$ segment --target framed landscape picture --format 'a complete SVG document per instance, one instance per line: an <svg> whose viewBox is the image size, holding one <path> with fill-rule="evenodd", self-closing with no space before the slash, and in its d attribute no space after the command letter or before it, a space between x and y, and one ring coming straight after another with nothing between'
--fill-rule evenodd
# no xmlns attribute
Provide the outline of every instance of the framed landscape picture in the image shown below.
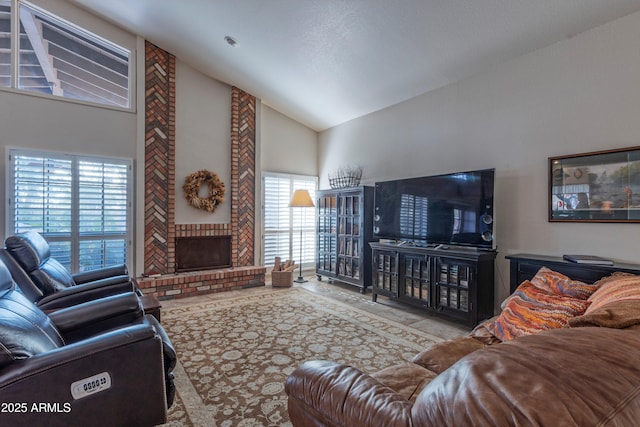
<svg viewBox="0 0 640 427"><path fill-rule="evenodd" d="M549 158L549 221L592 222L640 222L640 146L620 149L563 156Z"/></svg>

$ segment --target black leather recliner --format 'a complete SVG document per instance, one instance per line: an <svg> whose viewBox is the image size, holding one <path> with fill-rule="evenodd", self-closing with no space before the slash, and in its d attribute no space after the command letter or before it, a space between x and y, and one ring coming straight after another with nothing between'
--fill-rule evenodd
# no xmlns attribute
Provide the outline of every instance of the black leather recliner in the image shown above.
<svg viewBox="0 0 640 427"><path fill-rule="evenodd" d="M3 425L37 425L60 426L78 425L107 426L123 425L148 426L164 423L175 392L172 373L176 360L175 351L163 328L152 316L144 315L138 299L134 294L120 294L58 310L47 315L26 298L17 288L7 268L0 262L0 401L4 406L0 418Z"/></svg>
<svg viewBox="0 0 640 427"><path fill-rule="evenodd" d="M39 233L28 231L8 237L5 241L5 248L0 250L0 260L5 263L21 290L27 298L44 310L53 310L108 296L126 292L142 293L128 274L127 265L118 265L71 275L58 261L51 257L49 244Z"/></svg>

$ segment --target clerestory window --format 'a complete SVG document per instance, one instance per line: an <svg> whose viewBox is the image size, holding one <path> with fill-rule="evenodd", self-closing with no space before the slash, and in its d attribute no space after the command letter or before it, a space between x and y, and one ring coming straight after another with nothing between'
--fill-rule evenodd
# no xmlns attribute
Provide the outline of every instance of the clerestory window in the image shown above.
<svg viewBox="0 0 640 427"><path fill-rule="evenodd" d="M125 108L129 108L131 104L130 73L130 51L54 15L40 8L20 0L0 0L0 86L25 91L62 97L75 100Z"/></svg>

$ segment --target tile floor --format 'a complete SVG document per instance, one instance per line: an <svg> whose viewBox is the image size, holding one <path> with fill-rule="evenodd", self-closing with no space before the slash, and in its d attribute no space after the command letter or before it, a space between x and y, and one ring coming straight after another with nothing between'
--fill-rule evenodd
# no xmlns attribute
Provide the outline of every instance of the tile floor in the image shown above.
<svg viewBox="0 0 640 427"><path fill-rule="evenodd" d="M375 304L372 300L370 291L365 295L361 294L357 287L335 281L331 284L325 279L318 281L315 276L310 273L304 277L309 281L302 284L293 283L293 287L303 287L308 290L353 306L361 310L367 311L416 329L447 339L466 334L471 330L468 326L447 320L425 312L416 307L412 307L379 295ZM162 307L167 308L193 303L197 301L210 301L241 296L251 293L278 292L285 291L289 288L273 288L268 278L265 287L260 287L216 293L202 296L161 301Z"/></svg>

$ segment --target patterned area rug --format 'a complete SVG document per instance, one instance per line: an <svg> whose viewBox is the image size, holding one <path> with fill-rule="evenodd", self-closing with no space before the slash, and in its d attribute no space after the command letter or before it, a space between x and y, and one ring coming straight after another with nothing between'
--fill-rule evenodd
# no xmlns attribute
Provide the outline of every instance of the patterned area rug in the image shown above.
<svg viewBox="0 0 640 427"><path fill-rule="evenodd" d="M176 371L177 391L176 402L169 412L169 426L290 426L284 383L287 377L295 368L306 360L325 359L348 363L369 373L410 359L418 352L441 339L300 288L292 288L273 292L172 308L163 312L162 322L177 349L179 361Z"/></svg>

